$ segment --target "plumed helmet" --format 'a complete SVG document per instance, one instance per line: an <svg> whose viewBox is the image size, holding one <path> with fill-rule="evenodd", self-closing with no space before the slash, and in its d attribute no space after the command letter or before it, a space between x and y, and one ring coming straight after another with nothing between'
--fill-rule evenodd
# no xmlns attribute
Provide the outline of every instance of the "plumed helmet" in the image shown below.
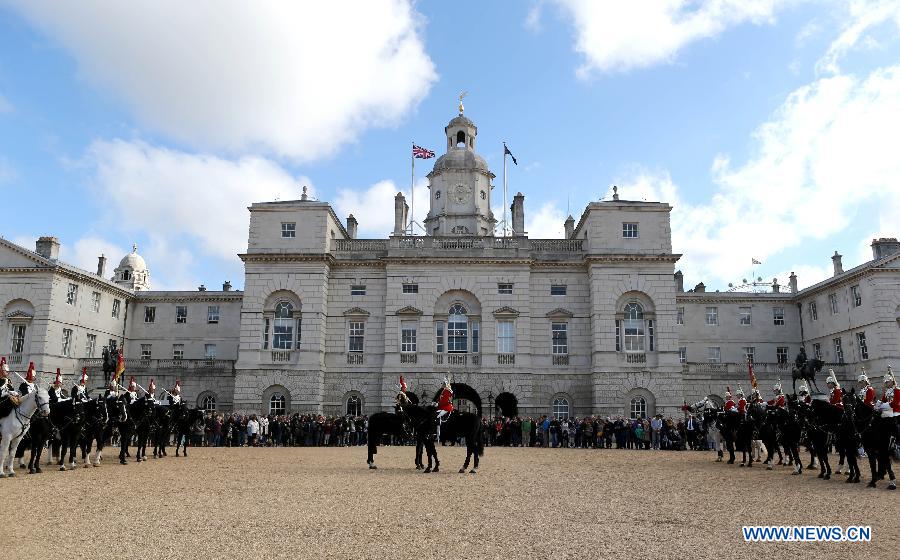
<svg viewBox="0 0 900 560"><path fill-rule="evenodd" d="M798 389L798 393L802 395L808 394L809 392L808 388L805 384L801 384Z"/></svg>
<svg viewBox="0 0 900 560"><path fill-rule="evenodd" d="M741 386L739 385L737 389L736 394L742 397L744 396L744 392Z"/></svg>
<svg viewBox="0 0 900 560"><path fill-rule="evenodd" d="M62 384L61 373L60 368L57 368L56 373L56 375L53 384L55 386L61 386Z"/></svg>
<svg viewBox="0 0 900 560"><path fill-rule="evenodd" d="M28 370L26 376L26 382L31 383L35 382L35 372L34 363L30 361Z"/></svg>
<svg viewBox="0 0 900 560"><path fill-rule="evenodd" d="M6 359L5 355L4 357L0 358L0 371L2 371L3 375L6 375L9 371L9 367L6 360Z"/></svg>
<svg viewBox="0 0 900 560"><path fill-rule="evenodd" d="M87 369L88 368L84 367L83 368L81 376L80 381L79 380L80 385L85 386L87 382L88 378Z"/></svg>
<svg viewBox="0 0 900 560"><path fill-rule="evenodd" d="M181 382L180 380L176 380L174 387L172 391L173 394L180 394L181 388Z"/></svg>
<svg viewBox="0 0 900 560"><path fill-rule="evenodd" d="M774 385L773 389L774 393L778 395L782 394L782 385L780 380Z"/></svg>
<svg viewBox="0 0 900 560"><path fill-rule="evenodd" d="M833 384L837 386L837 382L834 370L833 369L829 369L827 378L826 379L826 383L829 384Z"/></svg>
<svg viewBox="0 0 900 560"><path fill-rule="evenodd" d="M137 383L135 377L132 375L129 382L128 391L132 392L137 390Z"/></svg>
<svg viewBox="0 0 900 560"><path fill-rule="evenodd" d="M400 378L399 383L399 387L400 391L405 393L407 390L407 385L406 383L403 375L401 375Z"/></svg>
<svg viewBox="0 0 900 560"><path fill-rule="evenodd" d="M892 366L888 364L887 368L887 372L883 379L883 385L888 386L896 387L896 383L895 379L893 375Z"/></svg>
<svg viewBox="0 0 900 560"><path fill-rule="evenodd" d="M869 384L869 379L865 373L860 373L857 379L858 383L862 383Z"/></svg>
<svg viewBox="0 0 900 560"><path fill-rule="evenodd" d="M156 386L155 381L152 377L147 388L147 393L151 395L155 392Z"/></svg>
<svg viewBox="0 0 900 560"><path fill-rule="evenodd" d="M443 385L450 389L451 386L451 378L449 373L444 377L443 381Z"/></svg>
<svg viewBox="0 0 900 560"><path fill-rule="evenodd" d="M726 387L725 398L727 399L731 399L732 397L730 386L728 386Z"/></svg>

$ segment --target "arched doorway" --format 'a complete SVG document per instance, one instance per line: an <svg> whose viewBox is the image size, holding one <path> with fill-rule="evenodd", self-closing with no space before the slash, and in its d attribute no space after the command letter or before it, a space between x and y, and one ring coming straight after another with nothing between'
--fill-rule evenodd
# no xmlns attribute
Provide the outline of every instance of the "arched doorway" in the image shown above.
<svg viewBox="0 0 900 560"><path fill-rule="evenodd" d="M506 392L502 392L496 397L495 404L496 411L498 415L510 418L518 416L518 402L516 397L512 393Z"/></svg>
<svg viewBox="0 0 900 560"><path fill-rule="evenodd" d="M479 416L483 414L481 397L476 390L467 384L451 382L451 387L453 394L453 404L456 409L465 412L470 412ZM434 394L434 401L438 401L441 393L441 388Z"/></svg>

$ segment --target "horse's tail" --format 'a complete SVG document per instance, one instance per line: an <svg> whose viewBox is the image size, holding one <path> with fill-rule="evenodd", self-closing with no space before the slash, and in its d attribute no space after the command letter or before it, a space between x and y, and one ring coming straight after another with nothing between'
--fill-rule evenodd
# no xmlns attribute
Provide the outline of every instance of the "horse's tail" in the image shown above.
<svg viewBox="0 0 900 560"><path fill-rule="evenodd" d="M476 452L479 457L484 455L484 429L482 423L477 417L476 419L475 437L474 438L476 446Z"/></svg>

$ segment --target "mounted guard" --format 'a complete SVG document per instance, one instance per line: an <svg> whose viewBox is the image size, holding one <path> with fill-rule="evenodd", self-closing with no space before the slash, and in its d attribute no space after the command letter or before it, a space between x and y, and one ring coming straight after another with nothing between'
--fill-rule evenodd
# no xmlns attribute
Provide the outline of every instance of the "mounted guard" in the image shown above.
<svg viewBox="0 0 900 560"><path fill-rule="evenodd" d="M843 410L843 392L837 380L833 369L829 369L829 374L826 380L826 384L830 390L830 394L829 403L841 410Z"/></svg>
<svg viewBox="0 0 900 560"><path fill-rule="evenodd" d="M874 387L872 387L863 367L862 372L858 377L857 384L858 391L857 396L863 403L865 405L871 409L875 409L876 393Z"/></svg>
<svg viewBox="0 0 900 560"><path fill-rule="evenodd" d="M745 398L743 390L739 384L736 394L739 397L737 403L737 411L742 417L746 417L748 402Z"/></svg>
<svg viewBox="0 0 900 560"><path fill-rule="evenodd" d="M782 386L780 380L774 385L773 389L774 397L767 401L767 405L779 408L785 408L786 404L786 400L782 390ZM805 386L801 386L801 390L805 388Z"/></svg>
<svg viewBox="0 0 900 560"><path fill-rule="evenodd" d="M453 405L452 403L453 391L451 387L451 381L449 375L444 378L442 388L437 405L437 420L440 422L444 417L449 416L449 414L453 412Z"/></svg>
<svg viewBox="0 0 900 560"><path fill-rule="evenodd" d="M57 368L55 378L48 391L49 398L51 404L58 402L67 398L64 394L62 388L62 381L60 368Z"/></svg>
<svg viewBox="0 0 900 560"><path fill-rule="evenodd" d="M35 370L33 362L30 362L28 372L27 370L26 376L22 383L20 383L19 388L19 393L22 397L36 390L35 383L36 378L35 374Z"/></svg>
<svg viewBox="0 0 900 560"><path fill-rule="evenodd" d="M799 397L802 402L807 405L811 405L811 398L808 387L805 384L801 384L798 390Z"/></svg>
<svg viewBox="0 0 900 560"><path fill-rule="evenodd" d="M147 388L145 391L144 398L152 403L156 402L155 396L156 386L154 378L151 378Z"/></svg>
<svg viewBox="0 0 900 560"><path fill-rule="evenodd" d="M130 404L137 400L137 383L135 378L132 374L125 396L126 402Z"/></svg>
<svg viewBox="0 0 900 560"><path fill-rule="evenodd" d="M168 392L167 399L169 405L173 406L182 403L181 390L181 384L180 380L176 380L175 384L172 390Z"/></svg>
<svg viewBox="0 0 900 560"><path fill-rule="evenodd" d="M78 383L74 385L71 394L74 402L84 402L89 400L86 393L86 384L88 379L87 368L84 366L80 379Z"/></svg>
<svg viewBox="0 0 900 560"><path fill-rule="evenodd" d="M723 409L726 413L736 413L737 411L735 403L729 386L728 386L724 395L725 401Z"/></svg>
<svg viewBox="0 0 900 560"><path fill-rule="evenodd" d="M13 411L13 408L18 406L21 401L20 394L14 390L12 383L9 378L9 368L4 356L0 360L0 418L7 416Z"/></svg>

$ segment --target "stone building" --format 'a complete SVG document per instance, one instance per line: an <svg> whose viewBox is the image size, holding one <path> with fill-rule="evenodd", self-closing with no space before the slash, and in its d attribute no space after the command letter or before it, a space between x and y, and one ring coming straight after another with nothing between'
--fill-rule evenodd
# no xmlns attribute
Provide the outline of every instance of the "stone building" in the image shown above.
<svg viewBox="0 0 900 560"><path fill-rule="evenodd" d="M395 229L387 239L357 239L358 221L351 215L342 223L329 204L307 198L250 205L248 248L240 256L245 268L244 291L235 291L227 281L221 290L152 291L148 266L134 249L107 280L103 256L94 274L58 262L59 241L41 237L34 252L0 239L0 300L7 337L1 351L17 369L31 360L43 371L63 370L69 377L88 366L97 385L103 381L98 357L102 346L124 347L128 371L144 384L153 376L162 387L182 378L186 398L204 408L260 412L305 411L363 414L389 408L401 373L415 393L432 396L447 373L479 394L488 414L622 415L677 414L683 402L721 395L727 385L748 387L746 357L752 355L764 395L778 379L790 385L790 368L800 347L828 362L842 381L851 381L863 366L877 380L890 362L900 363L900 244L894 239L874 240L872 260L845 272L839 255L834 255L835 276L799 291L795 275L784 289L775 284L765 292L707 292L702 284L685 292L672 245L669 204L614 199L589 203L578 220L567 218L563 239L531 239L525 230L524 195L513 197L511 236L494 236L497 221L491 210L494 176L476 150L477 127L461 113L444 128L448 147L428 175L430 210L424 222L427 236L408 235L408 209L402 193L395 198Z"/></svg>

